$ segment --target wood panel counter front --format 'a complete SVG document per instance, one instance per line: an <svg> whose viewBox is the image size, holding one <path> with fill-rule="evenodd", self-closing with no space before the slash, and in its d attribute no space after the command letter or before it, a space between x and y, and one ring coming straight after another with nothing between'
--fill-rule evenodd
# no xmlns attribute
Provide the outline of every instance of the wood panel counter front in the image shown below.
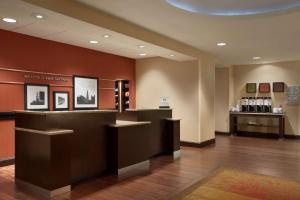
<svg viewBox="0 0 300 200"><path fill-rule="evenodd" d="M177 142L179 145L179 121L170 119L172 116L172 109L154 109L150 110L143 110L127 111L123 117L127 118L127 114L131 115L137 120L117 121L117 111L113 110L64 111L48 111L44 112L24 111L15 111L16 141L16 179L30 183L50 192L92 177L100 175L105 172L114 172L124 168L128 169L131 165L135 165L142 162L149 161L152 156L164 153L171 154L179 149ZM51 176L57 171L62 176ZM36 161L43 163L38 165ZM38 142L43 140L43 144ZM43 162L46 160L50 162ZM52 181L46 182L51 179Z"/></svg>
<svg viewBox="0 0 300 200"><path fill-rule="evenodd" d="M118 120L137 121L149 121L151 122L151 126L149 127L149 131L151 136L150 141L150 145L149 149L151 156L159 155L160 154L169 152L167 142L168 144L167 139L171 137L168 136L168 131L166 131L166 119L172 118L172 109L127 109L126 111L118 114L117 117Z"/></svg>
<svg viewBox="0 0 300 200"><path fill-rule="evenodd" d="M56 111L42 112L24 111L26 112L18 111L16 113L16 127L38 130L59 129L69 129L75 131L70 140L71 182L75 183L81 180L98 175L108 168L107 155L108 155L107 148L107 125L112 124L116 122L116 111L112 110L92 110L88 111Z"/></svg>

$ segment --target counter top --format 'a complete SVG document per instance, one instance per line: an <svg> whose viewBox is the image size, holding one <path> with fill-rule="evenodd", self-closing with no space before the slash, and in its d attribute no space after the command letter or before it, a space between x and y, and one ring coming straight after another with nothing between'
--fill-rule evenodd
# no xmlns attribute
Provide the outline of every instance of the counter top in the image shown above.
<svg viewBox="0 0 300 200"><path fill-rule="evenodd" d="M151 124L151 122L149 121L130 121L118 120L117 119L116 124L111 124L108 126L113 127L120 127L133 126L140 125Z"/></svg>
<svg viewBox="0 0 300 200"><path fill-rule="evenodd" d="M57 129L41 130L30 129L17 127L15 129L16 131L20 131L32 133L47 135L52 136L52 135L56 135L67 134L74 133L74 131L73 130L65 129Z"/></svg>
<svg viewBox="0 0 300 200"><path fill-rule="evenodd" d="M182 119L176 118L165 118L165 120L170 121L180 121Z"/></svg>
<svg viewBox="0 0 300 200"><path fill-rule="evenodd" d="M18 110L16 111L15 112L15 113L19 113L34 114L41 114L39 115L48 114L60 114L77 113L100 113L111 112L115 112L116 114L117 110L81 110L65 111L30 111L22 110Z"/></svg>
<svg viewBox="0 0 300 200"><path fill-rule="evenodd" d="M147 111L162 110L173 110L170 108L155 108L157 109L153 108L140 108L136 109L127 109L124 111Z"/></svg>
<svg viewBox="0 0 300 200"><path fill-rule="evenodd" d="M239 115L254 115L269 116L283 116L286 114L282 113L257 113L243 112L230 112L230 114Z"/></svg>

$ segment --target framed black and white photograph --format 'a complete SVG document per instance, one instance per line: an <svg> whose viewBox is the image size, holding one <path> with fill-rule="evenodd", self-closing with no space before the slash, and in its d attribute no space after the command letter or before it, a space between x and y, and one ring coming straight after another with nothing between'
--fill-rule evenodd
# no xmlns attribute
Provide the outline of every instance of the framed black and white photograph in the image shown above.
<svg viewBox="0 0 300 200"><path fill-rule="evenodd" d="M98 109L98 78L90 77L77 76L73 76L73 99L74 103L73 104L74 110L94 109Z"/></svg>
<svg viewBox="0 0 300 200"><path fill-rule="evenodd" d="M69 110L69 92L61 91L57 91L53 92L53 107L55 111L58 111Z"/></svg>
<svg viewBox="0 0 300 200"><path fill-rule="evenodd" d="M39 84L25 84L24 91L24 95L25 99L24 104L25 102L25 110L31 110L44 111L48 111L49 109L49 85Z"/></svg>

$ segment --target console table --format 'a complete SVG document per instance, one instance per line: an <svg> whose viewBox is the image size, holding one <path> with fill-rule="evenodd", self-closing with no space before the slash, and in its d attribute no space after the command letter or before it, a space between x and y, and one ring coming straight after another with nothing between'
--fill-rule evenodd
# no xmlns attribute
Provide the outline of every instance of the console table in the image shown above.
<svg viewBox="0 0 300 200"><path fill-rule="evenodd" d="M265 118L277 118L278 120L278 126L274 126L259 124L253 124L247 123L249 124L242 124L248 126L265 127L278 128L278 138L280 138L284 137L285 131L285 117L284 113L276 114L278 113L258 113L238 112L230 112L230 134L236 135L239 131L237 126L242 125L238 123L238 118L242 117L246 117ZM269 134L267 133L252 133L256 135L262 134L261 135L265 134Z"/></svg>

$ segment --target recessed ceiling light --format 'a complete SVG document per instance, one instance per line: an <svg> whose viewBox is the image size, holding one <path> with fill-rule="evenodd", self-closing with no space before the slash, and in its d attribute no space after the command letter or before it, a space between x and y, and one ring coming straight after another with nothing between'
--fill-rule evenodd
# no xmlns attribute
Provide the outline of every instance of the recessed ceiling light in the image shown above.
<svg viewBox="0 0 300 200"><path fill-rule="evenodd" d="M112 37L110 35L106 34L102 36L105 38L107 38Z"/></svg>
<svg viewBox="0 0 300 200"><path fill-rule="evenodd" d="M99 42L95 40L91 40L90 42L89 40L89 43L94 44L98 44Z"/></svg>
<svg viewBox="0 0 300 200"><path fill-rule="evenodd" d="M12 18L2 18L3 21L9 23L16 23L16 20Z"/></svg>
<svg viewBox="0 0 300 200"><path fill-rule="evenodd" d="M224 42L219 42L221 43L217 43L217 46L224 46L228 45Z"/></svg>
<svg viewBox="0 0 300 200"><path fill-rule="evenodd" d="M37 13L32 13L32 15L34 18L41 19L45 18L45 16L41 14Z"/></svg>
<svg viewBox="0 0 300 200"><path fill-rule="evenodd" d="M145 48L145 45L136 45L140 48Z"/></svg>
<svg viewBox="0 0 300 200"><path fill-rule="evenodd" d="M145 53L141 53L138 55L142 56L146 56L148 54Z"/></svg>
<svg viewBox="0 0 300 200"><path fill-rule="evenodd" d="M261 57L257 56L256 56L251 59L257 60L261 59Z"/></svg>
<svg viewBox="0 0 300 200"><path fill-rule="evenodd" d="M172 57L176 56L173 54L168 55L171 57Z"/></svg>

